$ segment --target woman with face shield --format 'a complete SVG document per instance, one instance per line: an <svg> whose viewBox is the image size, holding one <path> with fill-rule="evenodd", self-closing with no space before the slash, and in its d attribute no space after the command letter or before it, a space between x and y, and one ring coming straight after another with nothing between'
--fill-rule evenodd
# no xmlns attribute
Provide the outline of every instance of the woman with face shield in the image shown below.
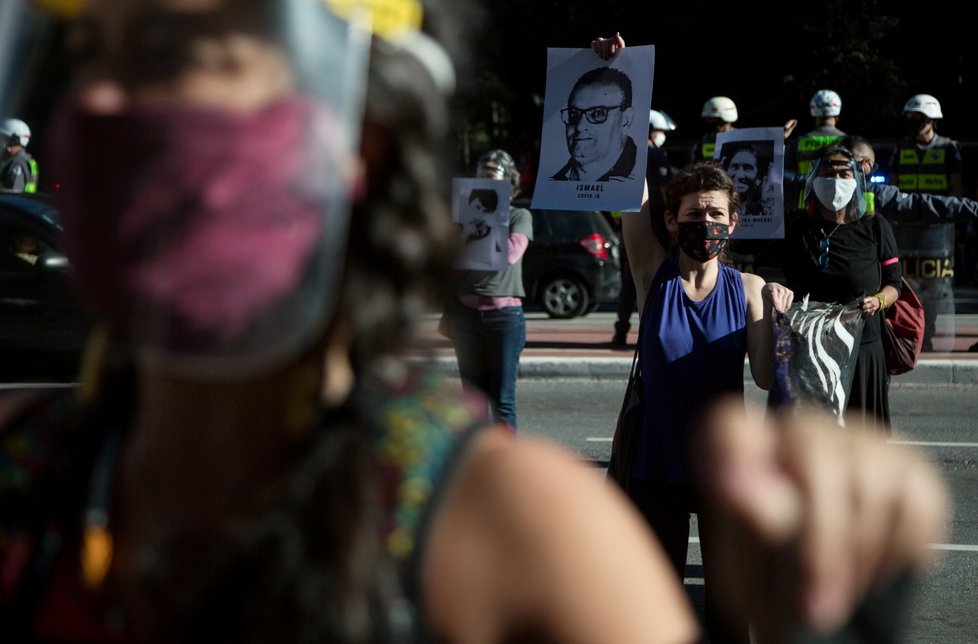
<svg viewBox="0 0 978 644"><path fill-rule="evenodd" d="M45 130L64 189L58 195L75 293L101 317L78 389L9 391L0 400L0 563L0 622L9 641L498 642L696 642L696 623L658 545L619 493L601 484L592 469L553 445L522 438L486 417L487 402L431 366L403 357L424 302L439 301L458 248L441 178L451 176L441 155L454 60L432 36L462 35L453 17L463 4L401 3L372 22L374 36L359 30L364 13L333 14L352 5L312 0L92 0L72 24L70 42L86 60ZM768 477L762 490L776 490L793 530L809 524L809 509L835 505L753 439L801 436L790 428L778 435L725 409L710 425L727 440L703 452L720 480L745 466ZM908 453L877 472L914 533L904 549L886 548L893 528L863 540L898 566L920 562L940 516L942 489L933 473ZM799 596L827 592L857 597L882 566L876 561L848 576L819 575L797 589ZM769 501L757 495L728 503L732 523L756 525ZM33 9L6 1L0 8L0 45L9 45L9 21L28 27ZM842 622L854 606L846 601L839 608L805 614L807 620L830 626ZM798 457L839 446L825 427ZM851 436L845 444L871 457L883 445ZM931 495L901 496L909 471ZM1 68L45 57L0 56ZM3 109L15 93L1 83ZM825 423L802 420L798 431ZM54 31L23 29L36 37Z"/></svg>
<svg viewBox="0 0 978 644"><path fill-rule="evenodd" d="M805 198L808 214L788 221L784 252L786 284L799 296L808 294L813 301L844 304L857 299L865 322L856 359L847 409L851 416L861 416L863 421L889 431L890 419L888 394L889 380L882 343L883 310L900 297L901 270L892 228L885 218L866 213L865 177L849 149L841 146L830 146L821 151L806 179Z"/></svg>

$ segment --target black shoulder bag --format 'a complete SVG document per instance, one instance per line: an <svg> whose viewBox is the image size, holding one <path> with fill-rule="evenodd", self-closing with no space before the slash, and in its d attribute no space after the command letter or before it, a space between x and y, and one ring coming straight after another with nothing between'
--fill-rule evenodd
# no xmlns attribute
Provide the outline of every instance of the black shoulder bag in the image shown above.
<svg viewBox="0 0 978 644"><path fill-rule="evenodd" d="M641 369L639 362L640 341L634 355L625 394L616 424L606 478L615 481L626 493L629 488L631 466L642 416L643 396ZM639 322L641 330L641 318Z"/></svg>

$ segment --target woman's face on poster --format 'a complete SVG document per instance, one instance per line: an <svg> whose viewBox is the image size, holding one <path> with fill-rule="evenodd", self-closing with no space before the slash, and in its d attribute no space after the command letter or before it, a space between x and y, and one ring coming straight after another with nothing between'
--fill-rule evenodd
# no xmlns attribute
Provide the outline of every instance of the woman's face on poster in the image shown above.
<svg viewBox="0 0 978 644"><path fill-rule="evenodd" d="M758 176L758 159L753 153L747 150L740 150L734 154L729 163L727 168L727 172L733 181L739 194L743 195L748 194L751 190L757 186Z"/></svg>

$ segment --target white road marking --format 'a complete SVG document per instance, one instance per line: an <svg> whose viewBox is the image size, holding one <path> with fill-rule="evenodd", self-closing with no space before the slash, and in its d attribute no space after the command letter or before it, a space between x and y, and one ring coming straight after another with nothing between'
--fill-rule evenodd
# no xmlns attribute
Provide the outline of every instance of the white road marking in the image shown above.
<svg viewBox="0 0 978 644"><path fill-rule="evenodd" d="M904 441L890 440L889 443L894 444L929 447L969 447L971 448L978 447L978 442L951 442L929 441Z"/></svg>
<svg viewBox="0 0 978 644"><path fill-rule="evenodd" d="M973 448L978 447L978 442L950 442L928 441L901 441L891 440L890 443L895 444L929 447L960 447ZM953 552L978 552L978 545L966 544L929 544L930 549ZM597 437L589 437L584 440L587 442L611 442L613 438ZM690 544L700 544L700 539L696 536L692 536L688 539Z"/></svg>
<svg viewBox="0 0 978 644"><path fill-rule="evenodd" d="M978 552L978 545L956 544L929 544L931 549L948 551L969 552Z"/></svg>
<svg viewBox="0 0 978 644"><path fill-rule="evenodd" d="M978 545L960 544L939 544L935 543L928 546L930 549L946 551L967 552L978 552ZM692 536L688 539L690 544L700 544L700 538L696 536Z"/></svg>
<svg viewBox="0 0 978 644"><path fill-rule="evenodd" d="M927 447L950 447L973 448L978 448L978 442L960 442L938 441L914 441L890 440L889 443L903 445ZM612 437L587 437L584 442L593 442L597 443L608 442L612 442Z"/></svg>

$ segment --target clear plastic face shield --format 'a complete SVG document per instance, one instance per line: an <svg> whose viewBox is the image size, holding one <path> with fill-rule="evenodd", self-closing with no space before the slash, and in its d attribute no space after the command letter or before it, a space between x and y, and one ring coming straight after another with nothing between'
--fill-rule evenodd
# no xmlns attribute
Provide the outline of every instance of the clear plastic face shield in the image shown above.
<svg viewBox="0 0 978 644"><path fill-rule="evenodd" d="M271 370L316 343L333 316L341 288L352 192L355 186L371 30L369 3L314 0L5 0L0 5L0 114L25 119L34 130L34 150L52 186L62 218L71 279L80 298L133 342L142 356L175 373L195 378L236 378Z"/></svg>
<svg viewBox="0 0 978 644"><path fill-rule="evenodd" d="M804 198L807 203L810 198L815 200L816 206L820 204L827 208L832 209L818 195L818 182L828 180L842 184L853 180L855 185L850 198L840 205L838 209L845 208L845 221L850 222L858 219L865 215L867 206L864 197L866 190L866 178L853 156L846 148L834 147L825 152L821 157L814 160L811 168L806 178ZM839 190L844 189L844 185L840 185L835 194L839 194Z"/></svg>

